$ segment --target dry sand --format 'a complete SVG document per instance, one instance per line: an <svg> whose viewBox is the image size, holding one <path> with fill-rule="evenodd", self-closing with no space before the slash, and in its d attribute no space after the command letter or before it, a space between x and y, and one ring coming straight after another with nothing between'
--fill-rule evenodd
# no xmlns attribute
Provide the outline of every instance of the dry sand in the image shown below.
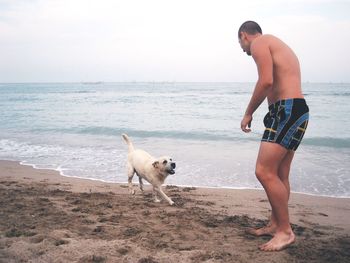
<svg viewBox="0 0 350 263"><path fill-rule="evenodd" d="M138 190L135 196L129 196L126 185L106 183L60 176L57 172L46 170L39 170L10 161L0 161L0 262L140 262L144 263L161 262L254 262L350 262L350 199L329 198L295 194L291 194L290 209L292 226L297 236L297 242L281 252L260 252L258 246L267 241L270 237L254 237L245 234L245 229L250 226L261 226L267 222L270 207L263 191L195 188L182 188L175 186L164 187L166 192L177 204L172 207L165 203L153 203L150 187L147 187L144 195Z"/></svg>

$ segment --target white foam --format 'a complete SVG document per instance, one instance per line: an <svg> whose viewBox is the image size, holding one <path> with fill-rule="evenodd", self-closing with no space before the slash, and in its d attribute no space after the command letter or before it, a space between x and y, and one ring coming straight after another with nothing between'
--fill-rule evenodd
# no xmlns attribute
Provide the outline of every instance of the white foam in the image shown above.
<svg viewBox="0 0 350 263"><path fill-rule="evenodd" d="M108 140L103 142L95 138L95 144L87 145L81 138L81 144L77 141L73 144L53 140L45 139L40 141L52 141L52 144L42 143L34 138L32 142L23 142L19 140L0 139L0 159L6 159L18 161L25 165L29 165L37 169L49 169L57 171L64 176L74 177L109 182L123 182L127 180L125 164L126 160L126 148L123 142L111 146ZM179 141L167 141L166 147L167 151L172 153L177 163L176 174L168 177L167 184L183 186L190 186L237 189L262 189L254 174L255 156L249 145L244 146L240 145L240 153L233 153L235 145L227 146L215 143L202 145L197 142L191 145L187 142L187 146L179 147ZM312 195L345 198L350 196L348 171L344 167L345 163L339 163L336 157L328 163L335 163L340 166L335 174L332 164L325 167L319 164L325 161L322 157L314 158L313 152L302 152L302 158L296 157L295 164L290 174L292 190L299 193L306 193ZM164 151L165 145L154 146L151 140L141 144L146 149L153 149L156 154ZM220 159L217 155L216 151L220 151Z"/></svg>

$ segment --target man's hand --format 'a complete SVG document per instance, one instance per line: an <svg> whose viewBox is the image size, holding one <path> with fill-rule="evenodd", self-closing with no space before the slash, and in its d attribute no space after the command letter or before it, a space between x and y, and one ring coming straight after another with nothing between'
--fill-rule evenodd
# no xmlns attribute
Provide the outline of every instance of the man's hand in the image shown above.
<svg viewBox="0 0 350 263"><path fill-rule="evenodd" d="M252 119L253 121L252 115L244 115L244 116L241 122L241 128L243 132L247 133L251 131L251 128L250 130ZM248 129L247 127L248 125Z"/></svg>

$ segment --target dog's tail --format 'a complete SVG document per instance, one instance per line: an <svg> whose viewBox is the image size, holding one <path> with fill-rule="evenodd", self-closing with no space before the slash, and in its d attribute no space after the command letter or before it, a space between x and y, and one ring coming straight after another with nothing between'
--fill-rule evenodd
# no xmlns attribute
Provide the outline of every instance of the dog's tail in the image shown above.
<svg viewBox="0 0 350 263"><path fill-rule="evenodd" d="M125 140L128 146L128 151L129 153L133 151L134 151L134 147L130 139L126 134L122 134L123 139Z"/></svg>

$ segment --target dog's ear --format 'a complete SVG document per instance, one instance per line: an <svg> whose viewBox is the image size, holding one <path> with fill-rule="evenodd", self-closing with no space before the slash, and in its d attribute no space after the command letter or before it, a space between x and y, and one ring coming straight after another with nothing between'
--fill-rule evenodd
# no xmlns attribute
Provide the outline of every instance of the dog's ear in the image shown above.
<svg viewBox="0 0 350 263"><path fill-rule="evenodd" d="M160 161L156 161L152 164L154 168L158 168L159 162Z"/></svg>

